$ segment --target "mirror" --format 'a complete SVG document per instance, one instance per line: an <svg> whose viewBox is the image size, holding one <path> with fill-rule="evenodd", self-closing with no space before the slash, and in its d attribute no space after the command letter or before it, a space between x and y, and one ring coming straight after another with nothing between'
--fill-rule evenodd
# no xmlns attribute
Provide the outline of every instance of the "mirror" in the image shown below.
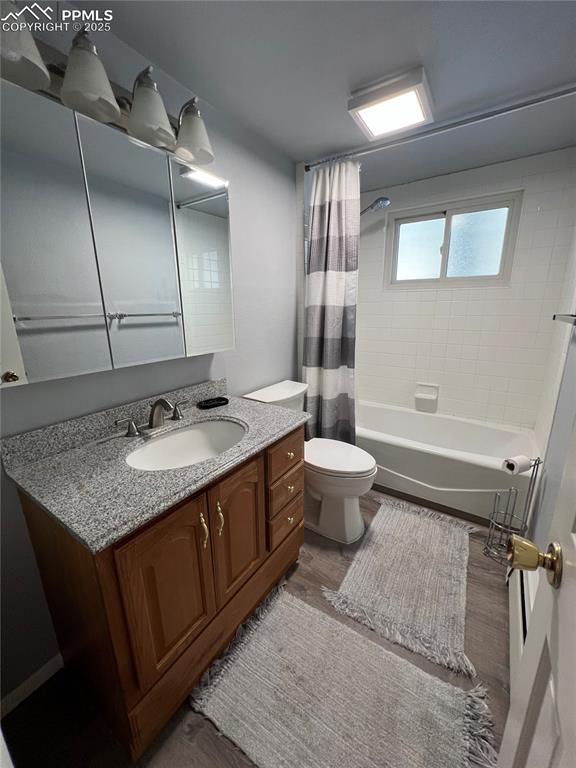
<svg viewBox="0 0 576 768"><path fill-rule="evenodd" d="M21 355L28 381L33 382L110 369L112 365L108 340L73 112L51 101L2 80L1 87L2 180L1 189L2 231L2 266ZM3 328L2 342L13 328ZM3 365L14 369L17 365L3 359Z"/></svg>
<svg viewBox="0 0 576 768"><path fill-rule="evenodd" d="M1 387L232 349L234 344L227 181L205 171L188 168L163 150L152 148L114 128L73 112L55 101L2 80L0 96L2 103L2 318L2 347L0 379Z"/></svg>
<svg viewBox="0 0 576 768"><path fill-rule="evenodd" d="M94 230L94 236L109 330L114 367L121 367L185 356L177 267L173 235L169 173L166 154L134 140L121 132L78 114L79 134L86 172L86 179Z"/></svg>
<svg viewBox="0 0 576 768"><path fill-rule="evenodd" d="M194 170L171 157L170 161L173 193L175 226L181 287L186 353L190 356L233 349L234 344L234 332L229 237L228 182L203 170Z"/></svg>

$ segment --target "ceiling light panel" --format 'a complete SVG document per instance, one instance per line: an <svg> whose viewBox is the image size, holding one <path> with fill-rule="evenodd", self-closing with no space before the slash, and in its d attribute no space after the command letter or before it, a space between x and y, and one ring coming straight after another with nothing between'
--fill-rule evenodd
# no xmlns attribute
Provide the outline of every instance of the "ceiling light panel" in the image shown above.
<svg viewBox="0 0 576 768"><path fill-rule="evenodd" d="M378 83L354 93L348 103L348 111L370 140L374 140L383 136L433 122L430 97L423 69L419 68L408 73Z"/></svg>

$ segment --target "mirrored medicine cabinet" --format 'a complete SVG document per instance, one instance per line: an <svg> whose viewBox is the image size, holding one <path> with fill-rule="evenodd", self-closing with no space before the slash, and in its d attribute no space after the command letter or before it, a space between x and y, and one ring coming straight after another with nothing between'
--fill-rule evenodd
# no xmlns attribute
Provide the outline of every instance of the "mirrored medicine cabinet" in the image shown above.
<svg viewBox="0 0 576 768"><path fill-rule="evenodd" d="M180 163L175 157L137 141L120 130L77 114L52 100L1 80L2 337L2 387L232 349L234 341L227 181Z"/></svg>

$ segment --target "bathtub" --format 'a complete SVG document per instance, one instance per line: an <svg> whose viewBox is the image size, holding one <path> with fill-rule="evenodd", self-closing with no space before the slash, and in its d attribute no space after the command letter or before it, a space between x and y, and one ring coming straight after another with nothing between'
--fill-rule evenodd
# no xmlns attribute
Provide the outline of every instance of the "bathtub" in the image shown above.
<svg viewBox="0 0 576 768"><path fill-rule="evenodd" d="M517 510L523 510L530 472L513 476L501 471L502 460L508 456L525 455L533 459L539 455L534 433L528 430L517 430L446 415L424 413L362 400L357 405L357 445L373 455L379 468L375 483L390 489L443 505L480 518L488 518L493 508L495 489L518 488Z"/></svg>

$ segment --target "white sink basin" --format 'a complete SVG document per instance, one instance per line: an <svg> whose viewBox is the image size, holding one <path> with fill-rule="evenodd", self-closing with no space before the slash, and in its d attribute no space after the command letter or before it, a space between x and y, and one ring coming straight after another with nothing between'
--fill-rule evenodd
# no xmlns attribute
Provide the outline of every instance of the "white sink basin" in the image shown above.
<svg viewBox="0 0 576 768"><path fill-rule="evenodd" d="M151 441L135 450L126 457L126 462L133 468L149 471L173 469L188 466L217 456L232 447L244 437L246 430L241 424L224 420L215 420L198 423L152 439Z"/></svg>

